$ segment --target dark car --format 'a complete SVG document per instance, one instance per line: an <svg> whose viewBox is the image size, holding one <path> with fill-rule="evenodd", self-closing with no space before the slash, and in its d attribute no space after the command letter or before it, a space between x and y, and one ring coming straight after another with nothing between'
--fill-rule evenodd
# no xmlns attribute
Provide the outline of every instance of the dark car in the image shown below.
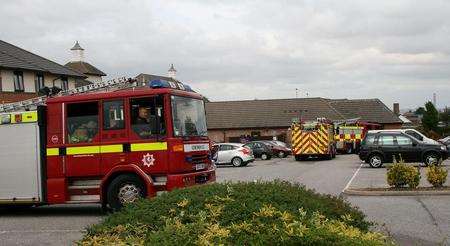
<svg viewBox="0 0 450 246"><path fill-rule="evenodd" d="M362 142L359 154L360 159L366 162L372 167L382 167L383 163L392 163L394 158L397 160L402 159L406 162L422 162L426 165L432 165L437 163L440 159L444 160L448 158L448 154L447 149L444 145L427 143L419 141L404 133L399 131L400 132L386 132L368 133Z"/></svg>
<svg viewBox="0 0 450 246"><path fill-rule="evenodd" d="M246 147L250 148L253 152L254 157L256 158L260 158L263 160L267 160L272 158L273 154L271 147L265 142L263 141L253 141L243 145Z"/></svg>
<svg viewBox="0 0 450 246"><path fill-rule="evenodd" d="M288 148L287 148L285 143L278 141L268 141L270 140L264 141L264 142L271 147L273 155L276 156L278 156L280 158L284 158L291 154L291 150Z"/></svg>

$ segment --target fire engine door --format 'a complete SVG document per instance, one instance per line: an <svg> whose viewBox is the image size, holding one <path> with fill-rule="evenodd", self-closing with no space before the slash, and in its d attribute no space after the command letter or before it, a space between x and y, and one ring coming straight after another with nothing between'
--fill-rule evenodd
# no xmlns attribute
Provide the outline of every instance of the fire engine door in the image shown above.
<svg viewBox="0 0 450 246"><path fill-rule="evenodd" d="M122 164L127 164L127 155L125 146L129 146L128 142L129 142L127 131L126 123L125 119L129 117L127 113L126 115L124 99L114 100L103 101L102 105L103 117L101 137L101 171L102 175L106 175L114 166Z"/></svg>
<svg viewBox="0 0 450 246"><path fill-rule="evenodd" d="M130 149L129 159L130 163L136 164L144 170L148 172L159 173L166 173L168 170L168 150L166 134L166 129L164 109L164 97L160 95L159 96L135 98L130 99L129 107L130 111L129 129Z"/></svg>
<svg viewBox="0 0 450 246"><path fill-rule="evenodd" d="M73 103L67 105L66 110L66 131L67 129L65 165L66 176L71 177L77 177L96 176L100 175L100 153L99 114L99 106L97 100L93 102Z"/></svg>

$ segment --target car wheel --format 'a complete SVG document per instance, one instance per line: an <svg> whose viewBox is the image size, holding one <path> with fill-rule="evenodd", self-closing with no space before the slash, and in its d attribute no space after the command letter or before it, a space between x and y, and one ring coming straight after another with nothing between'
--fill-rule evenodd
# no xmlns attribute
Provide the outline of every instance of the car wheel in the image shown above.
<svg viewBox="0 0 450 246"><path fill-rule="evenodd" d="M262 153L261 155L261 159L264 160L268 160L269 158L269 157L266 153Z"/></svg>
<svg viewBox="0 0 450 246"><path fill-rule="evenodd" d="M120 175L113 180L108 187L107 194L108 194L107 199L109 206L114 210L118 210L127 204L135 202L139 199L145 197L145 190L144 185L138 177L134 175Z"/></svg>
<svg viewBox="0 0 450 246"><path fill-rule="evenodd" d="M284 158L285 157L285 153L282 151L281 150L278 154L279 159L280 158Z"/></svg>
<svg viewBox="0 0 450 246"><path fill-rule="evenodd" d="M377 154L374 154L369 157L369 165L374 168L378 168L382 167L383 163L383 160L381 155Z"/></svg>
<svg viewBox="0 0 450 246"><path fill-rule="evenodd" d="M243 165L243 160L239 157L234 157L231 162L231 164L235 167L239 167Z"/></svg>
<svg viewBox="0 0 450 246"><path fill-rule="evenodd" d="M435 153L427 153L424 157L424 162L425 166L436 165L438 164L439 160L439 156Z"/></svg>

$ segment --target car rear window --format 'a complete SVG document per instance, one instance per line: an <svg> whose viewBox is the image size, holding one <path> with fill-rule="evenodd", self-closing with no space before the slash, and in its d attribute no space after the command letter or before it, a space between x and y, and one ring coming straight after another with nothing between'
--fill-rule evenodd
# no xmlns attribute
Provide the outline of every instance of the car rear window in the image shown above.
<svg viewBox="0 0 450 246"><path fill-rule="evenodd" d="M376 135L367 135L365 139L364 139L362 144L368 145L372 145L374 144L375 136Z"/></svg>

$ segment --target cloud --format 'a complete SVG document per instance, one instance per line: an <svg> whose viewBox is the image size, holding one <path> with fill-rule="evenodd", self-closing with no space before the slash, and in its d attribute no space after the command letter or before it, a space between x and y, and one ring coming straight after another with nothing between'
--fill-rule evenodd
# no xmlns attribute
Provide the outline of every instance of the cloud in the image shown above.
<svg viewBox="0 0 450 246"><path fill-rule="evenodd" d="M159 0L95 1L20 0L4 2L0 11L0 36L4 40L61 63L67 62L70 58L69 49L77 39L86 50L87 60L107 73L109 77L124 76L134 76L140 73L166 74L169 64L174 63L178 71L178 78L187 82L212 100L223 100L277 98L295 97L295 88L299 89L301 96L319 96L335 98L380 98L389 106L394 102L399 102L402 107L416 107L431 99L433 92L437 93L439 106L450 105L450 80L450 20L448 16L450 5L448 1L352 1L313 0L297 1L292 0L278 1L251 0L247 1L205 1L199 0L165 1Z"/></svg>

